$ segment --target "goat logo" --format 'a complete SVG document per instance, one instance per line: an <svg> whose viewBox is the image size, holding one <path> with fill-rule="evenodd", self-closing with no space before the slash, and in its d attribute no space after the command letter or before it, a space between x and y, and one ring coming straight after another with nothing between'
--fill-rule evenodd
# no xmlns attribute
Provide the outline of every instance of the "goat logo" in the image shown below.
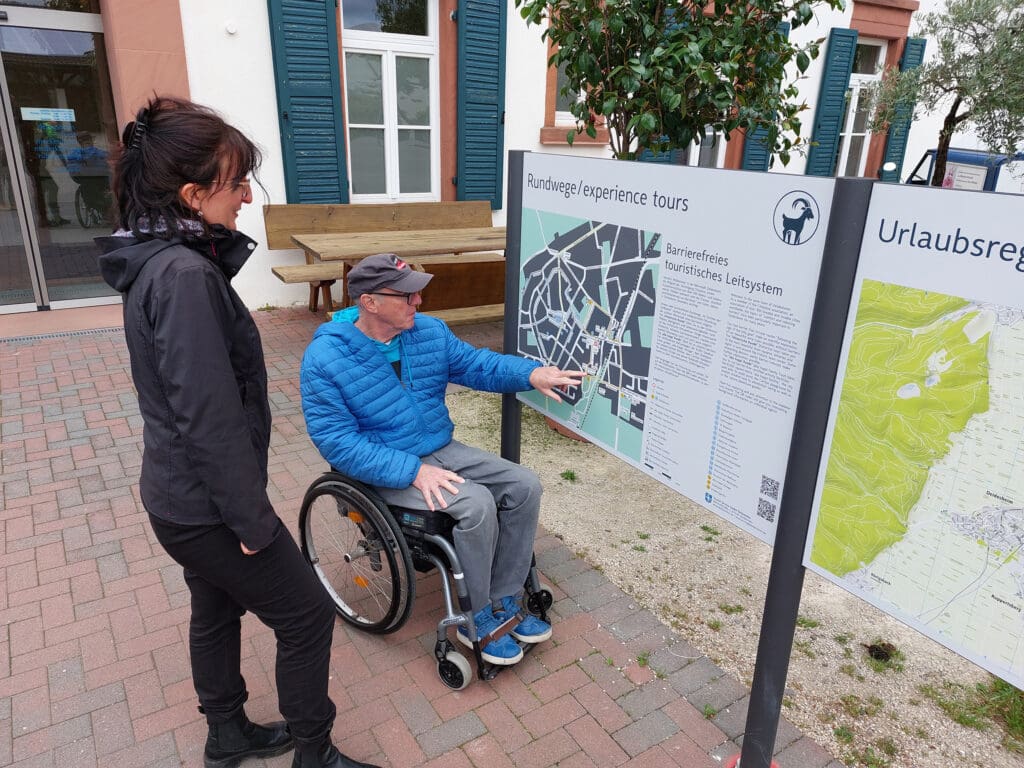
<svg viewBox="0 0 1024 768"><path fill-rule="evenodd" d="M817 231L819 218L819 208L814 198L806 192L797 190L788 193L780 199L775 208L773 219L775 230L779 238L788 245L800 245L810 240Z"/></svg>

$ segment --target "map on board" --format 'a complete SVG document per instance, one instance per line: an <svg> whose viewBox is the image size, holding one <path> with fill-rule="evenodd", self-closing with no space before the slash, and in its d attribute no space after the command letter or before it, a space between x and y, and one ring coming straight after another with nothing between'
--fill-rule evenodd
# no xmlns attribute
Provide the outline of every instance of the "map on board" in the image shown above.
<svg viewBox="0 0 1024 768"><path fill-rule="evenodd" d="M523 209L522 253L518 354L566 369L583 371L587 374L581 388L565 393L561 406L536 393L524 393L523 399L562 418L572 429L583 431L635 461L639 462L648 390L658 265L661 252L659 234L537 210Z"/></svg>
<svg viewBox="0 0 1024 768"><path fill-rule="evenodd" d="M863 280L808 562L814 569L843 583L848 589L932 635L944 637L967 655L990 660L1013 681L1024 681L1024 407L1024 310L871 280Z"/></svg>

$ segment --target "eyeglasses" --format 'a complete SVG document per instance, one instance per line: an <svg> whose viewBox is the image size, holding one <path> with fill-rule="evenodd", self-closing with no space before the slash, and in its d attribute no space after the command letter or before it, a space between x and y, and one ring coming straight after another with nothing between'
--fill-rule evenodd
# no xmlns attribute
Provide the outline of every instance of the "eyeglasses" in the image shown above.
<svg viewBox="0 0 1024 768"><path fill-rule="evenodd" d="M407 304L412 305L414 302L414 298L420 296L420 292L417 291L412 293L396 292L397 293L374 292L369 292L373 295L387 296L392 297L403 298Z"/></svg>
<svg viewBox="0 0 1024 768"><path fill-rule="evenodd" d="M247 195L251 194L251 180L248 178L238 180L234 180L231 184L231 191L236 192L240 190L243 192L243 195Z"/></svg>
<svg viewBox="0 0 1024 768"><path fill-rule="evenodd" d="M232 193L242 191L244 197L251 194L251 181L249 177L238 179L232 179L225 181L218 181L214 182L214 186L221 189L227 188Z"/></svg>

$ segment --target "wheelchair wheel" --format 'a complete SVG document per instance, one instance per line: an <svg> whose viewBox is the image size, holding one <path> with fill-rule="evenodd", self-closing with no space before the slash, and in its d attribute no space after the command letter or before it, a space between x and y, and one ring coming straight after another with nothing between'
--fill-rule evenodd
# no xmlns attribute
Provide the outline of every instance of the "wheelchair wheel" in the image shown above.
<svg viewBox="0 0 1024 768"><path fill-rule="evenodd" d="M105 217L102 211L93 206L91 202L87 200L80 185L75 194L74 205L76 217L80 225L85 228L104 226L107 222Z"/></svg>
<svg viewBox="0 0 1024 768"><path fill-rule="evenodd" d="M473 673L469 662L464 655L456 651L449 651L443 660L438 661L438 674L442 682L448 687L454 690L462 690L471 682Z"/></svg>
<svg viewBox="0 0 1024 768"><path fill-rule="evenodd" d="M80 186L75 192L74 203L75 214L80 226L84 228L90 227L92 223L92 211L86 203Z"/></svg>
<svg viewBox="0 0 1024 768"><path fill-rule="evenodd" d="M541 582L538 590L531 590L528 582L524 602L524 606L527 611L532 614L546 620L547 611L550 610L553 604L553 595L550 586Z"/></svg>
<svg viewBox="0 0 1024 768"><path fill-rule="evenodd" d="M299 517L300 536L302 552L333 600L340 617L354 627L372 633L388 633L397 630L407 619L411 610L415 591L415 576L408 548L398 526L386 505L362 485L335 473L326 473L311 486L305 495Z"/></svg>

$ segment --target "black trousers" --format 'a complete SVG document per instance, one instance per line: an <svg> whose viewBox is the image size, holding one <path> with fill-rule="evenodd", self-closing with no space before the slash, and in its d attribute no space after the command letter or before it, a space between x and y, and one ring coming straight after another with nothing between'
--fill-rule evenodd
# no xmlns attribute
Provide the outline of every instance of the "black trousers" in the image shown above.
<svg viewBox="0 0 1024 768"><path fill-rule="evenodd" d="M240 617L249 610L274 631L277 641L276 678L280 711L299 741L316 741L330 733L336 710L328 695L329 660L335 620L335 606L302 555L284 524L270 545L252 556L241 553L238 538L225 525L183 526L149 515L157 538L170 556L182 566L191 595L190 646L193 681L202 708L210 724L224 722L241 707L249 696L240 669Z"/></svg>

